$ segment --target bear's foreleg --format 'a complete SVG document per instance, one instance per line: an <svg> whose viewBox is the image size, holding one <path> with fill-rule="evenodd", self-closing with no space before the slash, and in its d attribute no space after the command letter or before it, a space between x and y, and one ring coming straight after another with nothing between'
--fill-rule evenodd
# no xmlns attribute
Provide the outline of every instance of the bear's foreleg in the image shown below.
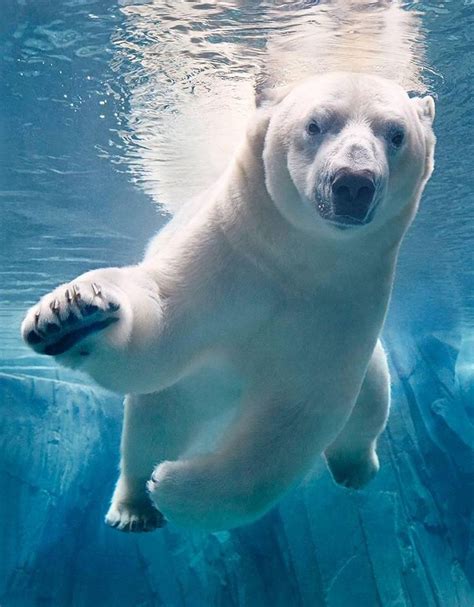
<svg viewBox="0 0 474 607"><path fill-rule="evenodd" d="M60 286L45 296L29 310L22 325L22 334L26 343L38 353L54 356L64 366L81 369L105 387L121 392L151 392L172 383L163 368L169 366L173 350L173 344L167 343L167 356L163 356L160 349L163 313L158 285L153 277L141 266L120 268L107 268L90 271L70 282Z"/></svg>
<svg viewBox="0 0 474 607"><path fill-rule="evenodd" d="M163 516L153 505L148 493L146 484L155 466L163 460L178 458L187 447L201 423L196 411L190 408L180 394L177 385L158 393L143 395L128 395L125 400L124 424L122 433L121 450L120 475L111 501L111 505L105 519L107 524L120 530L133 532L150 531L164 524Z"/></svg>
<svg viewBox="0 0 474 607"><path fill-rule="evenodd" d="M390 402L390 376L386 356L380 341L378 341L368 367L364 381L352 413L346 424L336 439L325 451L325 456L330 470L336 482L346 487L358 489L367 484L379 470L379 463L376 451L377 438L384 428L388 417Z"/></svg>

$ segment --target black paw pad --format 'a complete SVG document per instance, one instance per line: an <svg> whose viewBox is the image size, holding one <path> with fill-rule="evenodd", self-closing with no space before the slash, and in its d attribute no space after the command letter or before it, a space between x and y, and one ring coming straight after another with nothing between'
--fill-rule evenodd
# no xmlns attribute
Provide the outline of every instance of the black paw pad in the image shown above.
<svg viewBox="0 0 474 607"><path fill-rule="evenodd" d="M25 340L26 338L27 343L32 344L38 344L43 341L42 340L41 336L39 335L34 331L30 331L26 336Z"/></svg>
<svg viewBox="0 0 474 607"><path fill-rule="evenodd" d="M73 324L77 323L79 321L79 317L72 311L70 311L70 312L66 319L65 318L65 323L70 325Z"/></svg>
<svg viewBox="0 0 474 607"><path fill-rule="evenodd" d="M48 334L52 334L60 332L61 329L60 326L55 323L53 323L47 322L44 328L44 333Z"/></svg>
<svg viewBox="0 0 474 607"><path fill-rule="evenodd" d="M119 310L120 308L120 304L114 302L110 302L108 305L108 310L112 312L115 312Z"/></svg>
<svg viewBox="0 0 474 607"><path fill-rule="evenodd" d="M81 310L83 315L85 316L89 316L94 314L95 313L100 309L98 305L92 304L88 304L84 306L83 306Z"/></svg>

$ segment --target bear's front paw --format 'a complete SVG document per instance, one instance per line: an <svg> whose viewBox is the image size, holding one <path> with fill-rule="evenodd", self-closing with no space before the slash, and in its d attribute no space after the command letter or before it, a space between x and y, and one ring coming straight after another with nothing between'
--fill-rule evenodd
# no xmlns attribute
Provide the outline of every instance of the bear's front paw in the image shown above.
<svg viewBox="0 0 474 607"><path fill-rule="evenodd" d="M337 483L347 488L360 489L370 482L377 473L379 469L379 461L375 450L356 453L334 453L330 455L326 454L327 463L334 479Z"/></svg>
<svg viewBox="0 0 474 607"><path fill-rule="evenodd" d="M165 522L164 518L160 512L153 506L149 500L145 501L141 500L136 502L129 502L113 501L105 518L106 524L123 532L148 532L164 526Z"/></svg>
<svg viewBox="0 0 474 607"><path fill-rule="evenodd" d="M21 330L24 341L38 353L55 356L66 352L84 338L104 329L119 320L120 303L117 296L110 287L105 288L95 282L80 280L59 287L42 298L39 303L31 308L22 324Z"/></svg>

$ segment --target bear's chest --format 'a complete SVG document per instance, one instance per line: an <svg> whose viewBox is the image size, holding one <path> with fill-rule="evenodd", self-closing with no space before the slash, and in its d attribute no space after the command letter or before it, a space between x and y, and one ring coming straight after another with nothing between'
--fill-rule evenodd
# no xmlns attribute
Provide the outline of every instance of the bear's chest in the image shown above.
<svg viewBox="0 0 474 607"><path fill-rule="evenodd" d="M382 327L388 299L381 294L377 297L372 292L370 298L359 293L357 298L340 295L315 297L308 299L288 299L275 309L271 317L251 335L246 343L235 353L239 363L245 374L288 378L295 381L321 383L329 377L336 381L343 376L346 384L358 384L366 369Z"/></svg>

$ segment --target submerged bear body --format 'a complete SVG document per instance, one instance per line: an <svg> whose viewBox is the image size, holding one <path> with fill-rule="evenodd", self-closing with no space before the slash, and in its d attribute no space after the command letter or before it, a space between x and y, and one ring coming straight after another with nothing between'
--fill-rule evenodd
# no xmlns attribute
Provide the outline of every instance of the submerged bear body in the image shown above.
<svg viewBox="0 0 474 607"><path fill-rule="evenodd" d="M324 453L336 482L360 488L378 472L376 441L386 422L389 406L389 373L379 337L388 306L400 243L416 212L421 194L433 168L434 137L431 128L435 108L430 97L410 99L395 82L361 74L336 73L312 78L292 88L262 96L246 136L227 171L213 187L183 208L150 243L143 262L134 267L93 270L46 296L28 313L22 328L24 338L36 351L56 356L60 363L83 370L105 387L126 393L121 472L106 521L122 530L150 530L163 524L163 516L178 523L214 530L233 527L256 519L307 472L319 454ZM186 452L223 408L210 401L195 402L184 388L189 378L216 364L223 364L230 376L239 378L239 399L228 404L237 411L210 452L190 457Z"/></svg>

